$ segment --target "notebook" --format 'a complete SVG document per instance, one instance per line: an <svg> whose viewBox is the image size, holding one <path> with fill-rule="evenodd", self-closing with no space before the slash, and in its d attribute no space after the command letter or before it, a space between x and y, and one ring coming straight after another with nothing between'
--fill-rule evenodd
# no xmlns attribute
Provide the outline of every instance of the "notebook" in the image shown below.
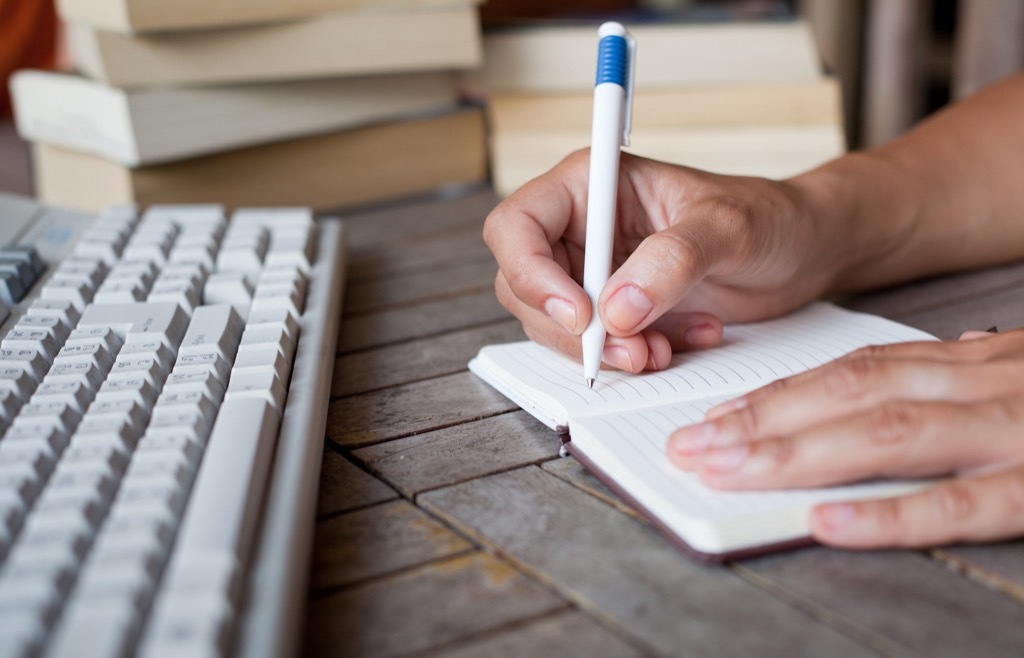
<svg viewBox="0 0 1024 658"><path fill-rule="evenodd" d="M733 492L715 491L702 484L697 476L674 468L665 455L666 439L673 429L700 421L709 407L775 380L821 365L865 345L937 339L926 333L880 317L845 310L827 303L815 303L788 316L764 322L727 326L720 346L709 350L675 354L667 370L636 375L604 370L592 391L584 384L580 364L531 341L483 347L469 365L471 371L544 423L558 431L568 451L690 555L704 561L723 561L810 543L809 512L814 505L827 501L885 497L902 494L928 485L922 481L879 481L816 489Z"/></svg>

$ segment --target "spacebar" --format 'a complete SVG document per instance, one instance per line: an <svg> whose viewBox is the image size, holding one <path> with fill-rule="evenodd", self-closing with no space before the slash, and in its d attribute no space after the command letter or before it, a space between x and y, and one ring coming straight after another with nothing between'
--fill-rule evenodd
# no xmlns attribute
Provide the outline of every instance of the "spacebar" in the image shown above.
<svg viewBox="0 0 1024 658"><path fill-rule="evenodd" d="M175 552L183 552L227 549L244 561L243 548L248 546L254 527L270 457L280 422L280 415L263 399L227 399L222 403L200 466L175 548Z"/></svg>
<svg viewBox="0 0 1024 658"><path fill-rule="evenodd" d="M172 645L179 655L190 655L185 646L196 640L215 650L222 649L224 627L234 615L242 572L258 519L259 508L280 422L280 413L263 399L239 398L224 401L219 411L192 491L167 573L162 584L142 651L142 655L164 655ZM183 638L183 629L197 626L195 633Z"/></svg>

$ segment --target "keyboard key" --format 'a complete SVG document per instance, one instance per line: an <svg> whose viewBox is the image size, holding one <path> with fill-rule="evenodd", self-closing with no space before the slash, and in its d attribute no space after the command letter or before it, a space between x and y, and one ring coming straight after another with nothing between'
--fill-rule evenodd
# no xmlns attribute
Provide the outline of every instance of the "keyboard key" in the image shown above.
<svg viewBox="0 0 1024 658"><path fill-rule="evenodd" d="M66 238L49 241L43 255L53 274L41 285L36 285L48 267L32 248L0 249L0 323L19 313L0 336L0 639L0 658L5 655L223 655L229 644L247 553L253 541L297 347L313 263L316 228L307 208L241 210L229 223L220 205L153 206L140 218L135 207L111 208L94 218L68 214Z"/></svg>

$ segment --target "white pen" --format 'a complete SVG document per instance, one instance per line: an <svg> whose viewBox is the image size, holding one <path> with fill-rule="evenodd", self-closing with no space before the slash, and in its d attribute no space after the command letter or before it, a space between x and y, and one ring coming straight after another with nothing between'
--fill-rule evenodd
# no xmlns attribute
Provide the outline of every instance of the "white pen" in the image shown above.
<svg viewBox="0 0 1024 658"><path fill-rule="evenodd" d="M582 350L584 377L589 388L593 388L601 364L606 332L598 314L598 299L611 273L620 150L620 146L629 146L636 43L620 23L608 22L600 26L591 143L583 286L590 299L592 312L589 324L582 336Z"/></svg>

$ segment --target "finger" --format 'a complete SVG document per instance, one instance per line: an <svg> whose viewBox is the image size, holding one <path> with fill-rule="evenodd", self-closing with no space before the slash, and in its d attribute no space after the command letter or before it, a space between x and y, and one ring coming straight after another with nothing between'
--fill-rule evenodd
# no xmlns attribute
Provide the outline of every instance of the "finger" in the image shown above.
<svg viewBox="0 0 1024 658"><path fill-rule="evenodd" d="M629 335L642 330L670 310L695 287L725 250L722 236L714 231L697 232L701 225L701 217L692 221L698 228L676 225L655 233L646 238L611 277L602 292L598 304L602 319L609 332L614 335Z"/></svg>
<svg viewBox="0 0 1024 658"><path fill-rule="evenodd" d="M531 340L579 360L583 357L580 337L570 333L548 313L534 309L525 304L512 293L503 276L499 271L495 286L499 301L522 322L525 333ZM603 364L628 372L637 373L647 370L660 370L666 368L671 361L672 349L667 338L655 331L646 331L640 334L623 338L608 336L602 358Z"/></svg>
<svg viewBox="0 0 1024 658"><path fill-rule="evenodd" d="M527 336L534 341L579 360L581 356L581 338L567 330L565 324L559 320L560 313L576 313L577 311L563 308L559 298L552 298L552 302L546 305L545 309L539 310L527 305L512 292L503 272L499 272L495 281L495 292L500 303L520 321ZM589 314L589 301L584 300L583 312Z"/></svg>
<svg viewBox="0 0 1024 658"><path fill-rule="evenodd" d="M694 456L677 453L675 463L699 473L706 483L716 488L745 489L821 486L856 481L879 476L924 477L976 469L1013 466L1020 461L1018 440L1013 429L1020 421L1018 415L1000 401L987 401L968 404L894 401L872 409L795 433L719 448L714 447Z"/></svg>
<svg viewBox="0 0 1024 658"><path fill-rule="evenodd" d="M817 506L812 512L810 520L813 535L820 542L835 546L853 548L872 548L885 546L922 547L959 542L984 542L1024 535L1024 469L1019 468L987 476L944 481L920 492L899 498L872 501L836 503Z"/></svg>
<svg viewBox="0 0 1024 658"><path fill-rule="evenodd" d="M716 346L720 343L723 335L723 326L721 321L713 314L701 312L686 312L684 313L667 313L651 324L650 328L666 337L673 351L686 351L704 349Z"/></svg>
<svg viewBox="0 0 1024 658"><path fill-rule="evenodd" d="M528 183L493 210L485 221L484 240L493 253L512 294L525 305L536 310L543 310L563 323L572 322L565 328L572 333L581 333L589 320L589 302L585 293L565 269L556 262L552 246L565 232L574 213L579 212L573 190L581 185L585 193L585 178L581 183L575 170L580 168L579 157L575 157L544 175Z"/></svg>
<svg viewBox="0 0 1024 658"><path fill-rule="evenodd" d="M876 406L888 400L943 400L963 402L991 398L1004 394L1013 384L1021 366L1014 360L960 363L913 359L869 358L844 358L791 378L779 380L757 390L711 409L706 416L706 422L711 423L726 441L757 440L766 436L787 433ZM676 449L682 450L690 440L685 436L701 430L683 431L676 440Z"/></svg>

